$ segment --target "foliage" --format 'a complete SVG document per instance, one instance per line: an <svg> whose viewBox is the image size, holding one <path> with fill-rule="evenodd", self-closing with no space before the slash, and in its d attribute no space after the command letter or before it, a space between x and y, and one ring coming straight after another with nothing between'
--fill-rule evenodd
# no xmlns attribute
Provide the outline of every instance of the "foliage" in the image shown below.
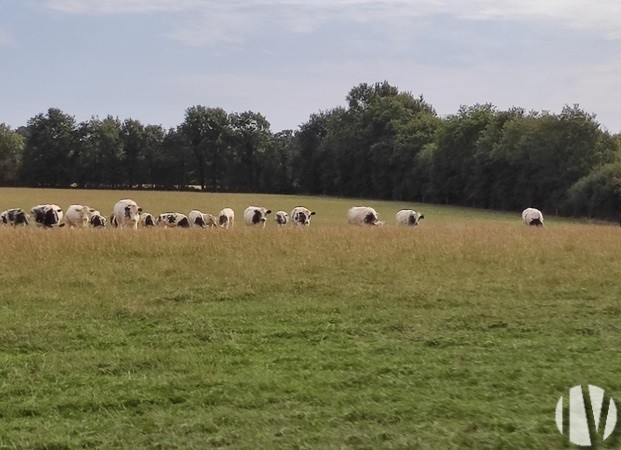
<svg viewBox="0 0 621 450"><path fill-rule="evenodd" d="M531 205L551 214L586 214L601 217L612 217L621 211L608 211L617 203L608 200L605 208L596 207L576 183L621 158L621 135L612 136L601 128L594 115L581 110L578 105L565 106L560 113L527 111L516 107L503 112L490 104L463 106L455 114L440 118L422 96L416 97L384 81L373 84L362 83L352 88L346 96L346 106L313 113L298 129L272 133L268 120L258 112L228 113L221 108L198 105L187 108L183 122L178 127L168 130L132 119L94 118L76 126L73 118L54 108L31 119L26 127L15 133L5 128L0 134L0 184L9 185L19 183L30 186L139 187L182 189L192 185L211 191L292 193L433 202L505 210L520 210Z"/></svg>
<svg viewBox="0 0 621 450"><path fill-rule="evenodd" d="M0 185L16 185L22 161L22 155L24 147L24 138L18 133L11 130L5 123L0 123Z"/></svg>

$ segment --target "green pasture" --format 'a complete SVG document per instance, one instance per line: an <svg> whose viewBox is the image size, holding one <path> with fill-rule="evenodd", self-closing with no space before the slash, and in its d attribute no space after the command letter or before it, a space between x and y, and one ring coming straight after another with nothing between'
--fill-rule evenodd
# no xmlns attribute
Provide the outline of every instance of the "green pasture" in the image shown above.
<svg viewBox="0 0 621 450"><path fill-rule="evenodd" d="M591 384L604 388L621 410L621 226L579 223L546 216L546 228L523 227L519 214L396 202L248 194L0 189L0 211L14 206L29 209L38 203L87 204L109 215L116 200L130 197L149 212L201 210L214 213L227 206L237 211L236 229L154 229L124 230L0 228L0 448L172 448L483 449L568 448L568 440L555 427L555 406L571 386ZM249 229L241 223L243 209L250 204L288 211L300 204L317 211L310 229L277 229L271 221L265 229ZM374 206L385 227L357 228L346 224L346 210L355 203ZM409 230L394 226L394 213L402 207L412 207L426 214L421 226ZM620 448L619 425L613 436L597 444L602 448Z"/></svg>

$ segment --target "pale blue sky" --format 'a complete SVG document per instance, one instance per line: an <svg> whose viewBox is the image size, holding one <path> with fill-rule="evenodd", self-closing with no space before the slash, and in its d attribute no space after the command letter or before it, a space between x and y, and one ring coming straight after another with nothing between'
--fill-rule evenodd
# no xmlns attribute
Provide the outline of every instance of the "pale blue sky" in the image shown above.
<svg viewBox="0 0 621 450"><path fill-rule="evenodd" d="M186 108L193 105L218 106L229 112L256 111L266 116L275 132L286 128L297 129L312 113L343 105L348 91L357 84L385 80L405 91L421 95L443 116L457 112L459 106L490 102L502 110L516 105L529 110L559 112L565 104L579 104L612 133L621 132L621 4L618 0L465 0L459 1L369 0L0 0L0 121L16 128L50 107L57 107L81 121L110 115L171 127L181 124Z"/></svg>

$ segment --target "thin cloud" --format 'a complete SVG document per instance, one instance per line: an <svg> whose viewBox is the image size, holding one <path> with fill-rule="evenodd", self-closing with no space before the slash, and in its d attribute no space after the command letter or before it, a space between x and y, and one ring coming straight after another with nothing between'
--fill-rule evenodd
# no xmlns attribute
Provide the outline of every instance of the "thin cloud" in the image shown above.
<svg viewBox="0 0 621 450"><path fill-rule="evenodd" d="M0 47L11 47L15 45L15 39L4 30L0 27Z"/></svg>
<svg viewBox="0 0 621 450"><path fill-rule="evenodd" d="M291 31L310 32L323 23L332 20L347 20L357 22L386 22L390 24L392 20L417 19L444 13L465 20L539 20L552 21L570 28L588 30L599 33L610 39L621 39L621 3L616 0L601 0L595 3L590 0L507 0L501 3L493 0L465 0L458 3L447 0L292 0L257 0L250 2L234 0L117 0L47 0L48 8L61 12L77 14L123 14L187 12L197 13L198 23L170 33L171 37L196 45L197 37L190 38L204 21L204 16L226 11L231 15L224 21L229 25L240 14L269 15L273 22ZM228 25L220 31L214 31L213 26L206 33L211 36L204 39L205 44L212 44L217 37L230 29Z"/></svg>

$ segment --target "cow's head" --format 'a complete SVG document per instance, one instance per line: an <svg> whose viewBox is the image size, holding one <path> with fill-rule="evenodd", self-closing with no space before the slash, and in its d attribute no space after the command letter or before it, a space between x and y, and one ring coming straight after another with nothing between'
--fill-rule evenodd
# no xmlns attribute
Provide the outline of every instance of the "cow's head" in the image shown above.
<svg viewBox="0 0 621 450"><path fill-rule="evenodd" d="M258 224L265 223L267 219L266 215L271 213L271 210L263 208L256 208L253 213L252 220L252 224Z"/></svg>
<svg viewBox="0 0 621 450"><path fill-rule="evenodd" d="M296 212L293 217L293 220L297 223L304 226L308 226L310 225L311 217L316 214L316 212L308 210L309 209L303 209L301 210Z"/></svg>

